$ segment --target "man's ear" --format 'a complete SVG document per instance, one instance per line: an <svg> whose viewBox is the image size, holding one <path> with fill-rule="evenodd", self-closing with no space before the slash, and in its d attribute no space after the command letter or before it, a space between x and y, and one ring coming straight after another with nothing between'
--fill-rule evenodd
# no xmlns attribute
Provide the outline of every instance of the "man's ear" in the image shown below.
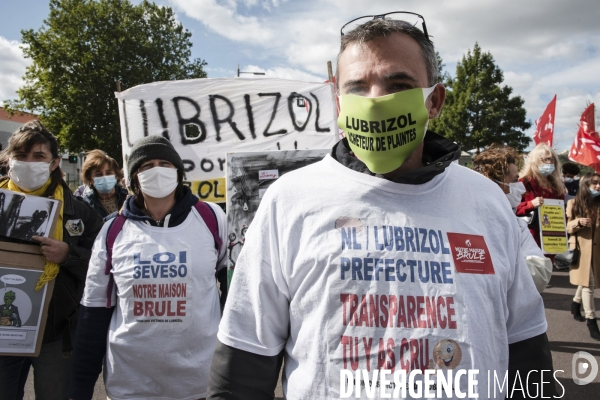
<svg viewBox="0 0 600 400"><path fill-rule="evenodd" d="M60 157L57 157L51 161L50 168L51 172L53 172L60 164Z"/></svg>
<svg viewBox="0 0 600 400"><path fill-rule="evenodd" d="M337 113L338 117L339 117L341 109L340 102L340 98L337 92L336 93L335 98L337 110ZM340 135L343 139L345 136L345 132L340 129L339 132ZM336 124L337 126L337 122L336 120Z"/></svg>
<svg viewBox="0 0 600 400"><path fill-rule="evenodd" d="M446 91L444 85L440 83L438 83L429 98L430 105L429 110L429 119L436 118L440 113L444 103L446 95Z"/></svg>

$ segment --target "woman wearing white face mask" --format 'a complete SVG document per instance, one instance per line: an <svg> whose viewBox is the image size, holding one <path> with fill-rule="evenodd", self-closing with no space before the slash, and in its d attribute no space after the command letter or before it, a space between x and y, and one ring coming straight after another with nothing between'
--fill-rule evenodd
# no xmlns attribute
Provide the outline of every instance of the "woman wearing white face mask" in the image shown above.
<svg viewBox="0 0 600 400"><path fill-rule="evenodd" d="M104 218L120 209L128 195L127 190L118 184L124 176L116 161L101 150L92 150L86 154L86 157L82 167L81 176L82 180L86 186L81 196L102 218Z"/></svg>
<svg viewBox="0 0 600 400"><path fill-rule="evenodd" d="M544 199L554 199L565 200L565 195L566 191L560 175L561 167L560 162L557 155L552 148L545 143L540 143L528 154L526 163L520 174L520 180L524 185L526 190L521 202L517 207L516 212L516 216L526 216L538 208L544 203ZM540 245L540 236L538 219L534 217L529 224L529 229L537 244ZM549 256L552 260L555 256Z"/></svg>
<svg viewBox="0 0 600 400"><path fill-rule="evenodd" d="M499 184L500 187L505 194L513 210L521 203L522 196L526 191L523 184L518 181L518 169L516 165L516 161L519 157L517 151L509 147L493 144L487 149L473 158L473 169Z"/></svg>
<svg viewBox="0 0 600 400"><path fill-rule="evenodd" d="M226 216L217 205L200 202L183 183L184 167L181 158L168 140L158 136L150 136L139 140L133 146L128 161L128 174L130 187L134 194L128 198L118 216L106 222L95 243L82 304L84 322L78 327L69 398L90 398L105 358L104 375L107 394L110 398L200 399L206 396L209 369L215 345L220 313L220 304L215 275L221 286L223 302L226 294L226 247L222 245L226 238Z"/></svg>
<svg viewBox="0 0 600 400"><path fill-rule="evenodd" d="M41 252L46 262L45 271L38 283L38 287L55 278L40 355L35 357L0 356L0 383L2 399L12 399L23 398L24 387L30 368L33 367L36 399L64 399L67 391L71 361L71 337L74 333L78 318L78 308L81 298L92 247L94 240L102 225L102 221L90 207L73 196L62 177L57 139L37 120L24 125L10 137L8 145L0 159L8 159L9 175L0 179L0 188L35 196L52 197L62 201L56 226L49 238L34 236L35 244L41 243ZM7 238L1 238L2 241L14 241Z"/></svg>
<svg viewBox="0 0 600 400"><path fill-rule="evenodd" d="M473 170L478 172L497 183L506 196L514 211L519 203L520 204L522 195L526 192L522 182L518 182L518 170L516 163L519 158L517 151L507 146L493 144L487 149L473 158ZM537 290L541 293L546 287L550 280L552 271L552 263L550 259L545 256L530 234L526 223L517 217L516 219L521 228L520 233L521 252L525 257L530 272Z"/></svg>

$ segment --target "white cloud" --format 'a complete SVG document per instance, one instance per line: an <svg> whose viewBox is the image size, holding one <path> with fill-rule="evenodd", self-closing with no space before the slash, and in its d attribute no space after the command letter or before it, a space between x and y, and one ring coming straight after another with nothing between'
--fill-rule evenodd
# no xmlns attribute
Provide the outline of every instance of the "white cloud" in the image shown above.
<svg viewBox="0 0 600 400"><path fill-rule="evenodd" d="M254 16L246 16L236 13L237 5L235 0L227 0L224 4L220 4L215 0L171 0L174 6L190 17L195 19L201 22L211 30L220 35L231 40L240 42L261 43L265 43L273 40L274 32L263 24L260 19Z"/></svg>
<svg viewBox="0 0 600 400"><path fill-rule="evenodd" d="M15 99L17 96L16 92L19 87L23 85L23 81L22 77L25 73L26 66L30 64L30 61L24 58L21 48L21 43L14 41L10 41L0 35L0 103L4 100Z"/></svg>
<svg viewBox="0 0 600 400"><path fill-rule="evenodd" d="M569 68L560 71L543 77L536 82L542 86L564 86L572 88L575 87L588 87L591 85L600 85L600 57L592 59L573 65Z"/></svg>
<svg viewBox="0 0 600 400"><path fill-rule="evenodd" d="M339 44L339 28L349 20L364 15L380 14L400 9L416 11L425 17L428 30L450 73L454 74L453 67L477 41L484 51L491 52L497 64L505 72L505 83L514 89L514 94L524 98L528 118L532 121L539 117L554 94L558 96L556 115L555 144L558 148L567 148L571 143L579 116L588 101L600 102L600 39L600 11L596 0L580 0L575 3L559 0L456 0L445 2L424 2L420 0L404 0L399 8L397 0L371 0L367 3L342 0L305 0L298 2L275 0L168 0L181 12L202 23L211 31L232 42L225 52L235 49L253 64L263 65L270 75L289 79L322 80L327 77L326 61L335 62ZM203 56L211 63L210 54ZM534 127L527 133L532 136Z"/></svg>
<svg viewBox="0 0 600 400"><path fill-rule="evenodd" d="M224 37L233 41L248 44L250 48L240 49L246 54L254 54L254 58L258 60L273 57L282 57L292 66L301 68L316 74L327 75L326 61L333 61L337 52L339 32L339 22L337 18L315 18L314 8L309 12L299 12L285 16L271 9L271 5L277 8L282 3L276 0L266 1L262 5L270 11L264 16L259 17L250 14L245 10L239 10L238 3L250 8L258 3L253 0L229 0L223 4L218 3L214 0L170 0L176 8L190 17L199 21L211 30ZM255 49L260 49L260 54L256 54Z"/></svg>
<svg viewBox="0 0 600 400"><path fill-rule="evenodd" d="M449 49L455 57L457 50L461 55L477 41L486 50L491 51L499 63L526 61L537 59L548 60L556 56L580 54L577 48L573 49L573 44L582 43L597 43L600 36L600 27L597 22L599 13L596 0L580 0L577 5L559 0L495 1L456 1L427 5L431 10L421 10L428 22L428 27L440 49Z"/></svg>
<svg viewBox="0 0 600 400"><path fill-rule="evenodd" d="M210 78L214 76L221 77L233 77L236 75L236 71L228 68L220 67L216 67L216 68L208 66L206 66L202 69L207 73L209 79Z"/></svg>
<svg viewBox="0 0 600 400"><path fill-rule="evenodd" d="M193 32L194 49L201 48L202 57L210 63L205 69L210 76L236 76L236 63L244 63L242 70L265 71L267 76L308 81L323 81L327 77L326 62L332 60L334 69L339 43L339 29L344 23L359 16L385 13L399 9L416 11L426 18L428 30L450 73L454 74L454 66L477 41L484 51L491 52L499 67L504 71L505 83L514 89L514 94L524 97L528 118L532 121L539 117L550 99L557 93L555 144L558 149L567 148L572 141L580 114L588 102L593 101L600 107L600 12L597 0L580 0L573 2L562 0L457 0L442 2L428 2L420 0L370 0L366 2L342 0L158 0L159 3L172 5L180 17L188 16L184 25ZM0 37L0 100L15 98L17 88L23 84L22 77L30 60L24 59L18 43ZM215 52L234 56L220 57L221 63L215 62Z"/></svg>
<svg viewBox="0 0 600 400"><path fill-rule="evenodd" d="M285 67L278 67L266 69L253 65L246 65L240 70L250 72L265 72L264 76L248 74L241 74L240 78L249 78L253 79L260 78L276 78L302 81L307 82L324 82L327 78L323 76L318 76L296 69Z"/></svg>
<svg viewBox="0 0 600 400"><path fill-rule="evenodd" d="M339 46L339 29L336 19L303 19L291 21L285 25L289 36L289 41L280 45L289 63L297 67L302 67L310 72L327 76L327 61L331 61L335 66L335 59Z"/></svg>
<svg viewBox="0 0 600 400"><path fill-rule="evenodd" d="M515 93L521 95L524 99L529 118L533 121L540 116L553 96L557 94L554 147L560 150L568 149L575 136L580 115L589 102L594 102L600 106L600 77L597 73L600 69L600 57L577 63L572 63L565 68L547 73L535 73L525 72L521 73L505 72L505 83L513 87ZM533 135L534 125L527 134Z"/></svg>
<svg viewBox="0 0 600 400"><path fill-rule="evenodd" d="M516 90L519 91L519 89L525 88L529 86L534 82L535 78L531 73L527 72L523 73L519 73L511 71L504 72L504 83Z"/></svg>

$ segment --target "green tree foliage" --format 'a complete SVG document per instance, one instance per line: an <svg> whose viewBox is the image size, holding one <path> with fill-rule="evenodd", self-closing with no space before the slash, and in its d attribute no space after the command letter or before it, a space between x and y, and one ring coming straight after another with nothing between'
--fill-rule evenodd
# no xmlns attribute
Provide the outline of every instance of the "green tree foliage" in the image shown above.
<svg viewBox="0 0 600 400"><path fill-rule="evenodd" d="M8 102L7 107L13 111L26 110L39 113L49 129L58 136L62 147L72 152L97 148L102 149L117 159L121 159L121 140L117 101L114 95L117 79L121 82L122 90L141 84L156 81L207 77L202 67L207 63L199 58L190 62L191 51L190 32L177 22L172 9L145 1L135 6L128 0L50 0L50 13L40 30L22 30L24 55L33 61L26 71L24 86L18 90L19 99Z"/></svg>
<svg viewBox="0 0 600 400"><path fill-rule="evenodd" d="M531 126L530 122L526 121L526 111L523 107L524 101L520 96L511 96L513 89L507 85L502 86L503 78L503 73L496 65L491 54L482 51L477 42L472 51L468 52L457 65L455 78L445 75L445 84L448 90L445 104L439 118L431 121L431 129L458 143L465 150L475 149L479 152L493 143L500 143L508 145L521 151L525 149L531 140L522 132Z"/></svg>
<svg viewBox="0 0 600 400"><path fill-rule="evenodd" d="M442 83L449 79L450 77L449 73L443 69L446 65L440 55L436 50L437 67L438 71L438 83Z"/></svg>

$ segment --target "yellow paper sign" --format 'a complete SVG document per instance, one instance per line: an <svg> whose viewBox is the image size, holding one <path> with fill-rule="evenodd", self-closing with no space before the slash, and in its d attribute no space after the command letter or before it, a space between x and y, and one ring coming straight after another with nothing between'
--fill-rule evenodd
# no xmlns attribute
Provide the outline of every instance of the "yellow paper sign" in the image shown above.
<svg viewBox="0 0 600 400"><path fill-rule="evenodd" d="M565 252L568 250L566 230L566 225L564 207L564 200L544 199L544 204L538 208L542 249L545 254L557 254Z"/></svg>
<svg viewBox="0 0 600 400"><path fill-rule="evenodd" d="M210 180L189 182L189 185L193 194L200 198L200 200L217 203L226 203L226 178L216 178Z"/></svg>

